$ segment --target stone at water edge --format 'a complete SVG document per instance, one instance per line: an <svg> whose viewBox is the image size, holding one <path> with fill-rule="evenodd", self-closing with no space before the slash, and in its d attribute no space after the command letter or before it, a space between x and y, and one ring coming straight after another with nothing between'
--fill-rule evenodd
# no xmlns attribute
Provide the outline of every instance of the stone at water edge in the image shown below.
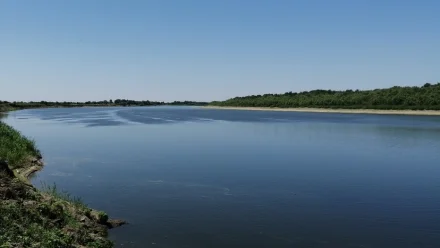
<svg viewBox="0 0 440 248"><path fill-rule="evenodd" d="M109 229L115 228L120 226L128 224L127 222L123 220L113 219L109 219L106 224Z"/></svg>

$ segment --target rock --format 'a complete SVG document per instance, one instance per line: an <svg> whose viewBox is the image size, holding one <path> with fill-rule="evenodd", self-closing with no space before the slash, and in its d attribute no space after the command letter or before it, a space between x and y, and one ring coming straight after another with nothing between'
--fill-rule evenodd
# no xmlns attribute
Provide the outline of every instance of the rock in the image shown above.
<svg viewBox="0 0 440 248"><path fill-rule="evenodd" d="M105 213L101 211L92 210L90 213L90 218L100 224L107 224L108 219L108 215Z"/></svg>
<svg viewBox="0 0 440 248"><path fill-rule="evenodd" d="M104 226L109 229L115 228L129 223L125 222L127 221L116 219L109 219L108 215L105 213L101 211L91 210L92 211L86 213L87 218L88 217L94 222Z"/></svg>
<svg viewBox="0 0 440 248"><path fill-rule="evenodd" d="M106 224L109 229L115 228L129 223L125 222L127 221L116 219L109 219Z"/></svg>
<svg viewBox="0 0 440 248"><path fill-rule="evenodd" d="M36 205L36 201L28 200L30 201L24 201L23 204L25 206L32 206Z"/></svg>
<svg viewBox="0 0 440 248"><path fill-rule="evenodd" d="M82 222L86 222L87 219L89 219L85 216L82 216L78 219Z"/></svg>
<svg viewBox="0 0 440 248"><path fill-rule="evenodd" d="M53 224L57 226L62 224L63 222L63 220L61 219L56 219L52 221Z"/></svg>

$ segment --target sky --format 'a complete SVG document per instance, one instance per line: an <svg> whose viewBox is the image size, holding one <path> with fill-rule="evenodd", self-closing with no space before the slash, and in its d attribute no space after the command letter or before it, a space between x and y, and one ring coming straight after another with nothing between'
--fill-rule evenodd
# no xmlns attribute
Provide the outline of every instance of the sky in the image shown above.
<svg viewBox="0 0 440 248"><path fill-rule="evenodd" d="M440 82L440 1L418 0L189 0L0 0L0 100L17 101L80 101L114 99L154 100L159 101L190 100L202 101L221 100L245 95L321 89L368 89L389 87L395 85L410 86Z"/></svg>

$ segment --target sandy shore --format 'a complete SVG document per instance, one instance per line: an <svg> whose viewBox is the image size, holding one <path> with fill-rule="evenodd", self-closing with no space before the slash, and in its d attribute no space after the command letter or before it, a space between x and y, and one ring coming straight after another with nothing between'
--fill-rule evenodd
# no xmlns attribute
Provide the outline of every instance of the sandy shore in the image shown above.
<svg viewBox="0 0 440 248"><path fill-rule="evenodd" d="M395 115L417 115L436 116L440 116L440 111L432 110L386 110L364 109L332 109L310 108L274 108L252 107L226 107L210 106L206 106L202 108L216 109L239 110L267 111L275 111L298 112L302 112L325 113L335 113L368 114L372 114Z"/></svg>

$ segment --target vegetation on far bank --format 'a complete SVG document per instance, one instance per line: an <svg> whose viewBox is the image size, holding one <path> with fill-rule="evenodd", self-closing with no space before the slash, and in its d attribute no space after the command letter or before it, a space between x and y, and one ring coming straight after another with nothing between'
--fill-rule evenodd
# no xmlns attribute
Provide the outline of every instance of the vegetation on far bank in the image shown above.
<svg viewBox="0 0 440 248"><path fill-rule="evenodd" d="M41 166L36 158L41 158L40 151L36 148L35 143L4 123L0 122L0 248L25 247L40 247L55 248L64 247L84 247L107 248L113 247L113 243L107 239L107 229L125 224L121 221L109 220L107 214L89 208L79 199L57 189L56 185L50 186L43 186L43 190L39 191L29 184L20 172L27 171L30 167Z"/></svg>
<svg viewBox="0 0 440 248"><path fill-rule="evenodd" d="M118 99L114 100L95 101L79 102L51 102L47 101L31 102L14 102L0 101L0 112L4 112L14 110L26 109L31 108L41 108L64 107L85 107L89 106L91 107L100 106L104 107L119 106L155 106L168 105L191 106L203 106L209 104L206 102L184 101L165 102L149 101L147 100L143 101L139 101L123 99Z"/></svg>
<svg viewBox="0 0 440 248"><path fill-rule="evenodd" d="M0 114L3 114L1 113L6 112L14 110L14 108L7 102L0 101Z"/></svg>
<svg viewBox="0 0 440 248"><path fill-rule="evenodd" d="M289 92L282 94L274 94L256 95L241 97L237 97L224 101L219 101L210 103L211 106L250 107L294 108L323 108L346 109L372 109L395 110L440 110L440 83L434 84L428 83L420 87L401 87L397 86L385 89L365 90L348 90L344 91L322 90L317 90L301 92L297 93Z"/></svg>

